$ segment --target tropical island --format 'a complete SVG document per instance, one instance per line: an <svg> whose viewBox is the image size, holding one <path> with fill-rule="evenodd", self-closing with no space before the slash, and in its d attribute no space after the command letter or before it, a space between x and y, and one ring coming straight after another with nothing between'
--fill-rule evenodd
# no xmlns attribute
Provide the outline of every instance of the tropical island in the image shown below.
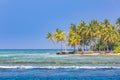
<svg viewBox="0 0 120 80"><path fill-rule="evenodd" d="M70 24L70 25L67 32L65 32L62 30L58 28L53 33L49 32L48 32L46 36L48 40L50 40L55 44L59 42L61 42L61 52L58 52L58 54L85 54L98 53L102 54L100 53L119 53L120 51L120 18L119 18L117 19L116 20L114 24L112 24L108 19L104 19L104 20L100 22L96 19L94 19L87 23L86 22L82 20L77 24L72 24L74 23ZM63 49L63 44L67 44L67 46L69 46L73 47L74 52L66 52L66 49ZM65 34L66 33L68 34Z"/></svg>

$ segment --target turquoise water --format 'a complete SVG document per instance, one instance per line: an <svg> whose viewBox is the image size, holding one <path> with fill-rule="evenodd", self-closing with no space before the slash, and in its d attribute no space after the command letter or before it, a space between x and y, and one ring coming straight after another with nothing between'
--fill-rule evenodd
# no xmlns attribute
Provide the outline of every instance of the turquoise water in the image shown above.
<svg viewBox="0 0 120 80"><path fill-rule="evenodd" d="M92 55L94 56L88 55L72 55L74 54L66 55L58 55L54 54L59 50L47 49L13 49L11 50L8 49L4 50L0 50L0 80L40 80L120 80L120 55L112 56L114 55Z"/></svg>

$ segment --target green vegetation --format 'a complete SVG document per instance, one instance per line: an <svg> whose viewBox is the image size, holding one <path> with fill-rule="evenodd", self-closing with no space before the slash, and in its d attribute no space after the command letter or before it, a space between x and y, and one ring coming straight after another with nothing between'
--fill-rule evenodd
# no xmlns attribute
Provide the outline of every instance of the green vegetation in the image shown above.
<svg viewBox="0 0 120 80"><path fill-rule="evenodd" d="M102 22L96 21L98 20L94 19L87 23L81 20L77 25L75 24L71 24L68 30L66 35L62 30L58 29L53 33L48 32L47 35L47 39L51 40L55 42L59 42L60 40L61 44L61 47L63 42L68 44L68 46L72 46L74 48L74 52L76 50L81 50L86 51L90 50L95 51L114 51L112 50L119 52L120 50L120 18L118 18L115 23L116 24L111 24L109 20L108 19L104 19ZM62 50L62 47L61 48Z"/></svg>
<svg viewBox="0 0 120 80"><path fill-rule="evenodd" d="M115 47L114 52L116 53L120 52L120 46L116 46L118 47Z"/></svg>

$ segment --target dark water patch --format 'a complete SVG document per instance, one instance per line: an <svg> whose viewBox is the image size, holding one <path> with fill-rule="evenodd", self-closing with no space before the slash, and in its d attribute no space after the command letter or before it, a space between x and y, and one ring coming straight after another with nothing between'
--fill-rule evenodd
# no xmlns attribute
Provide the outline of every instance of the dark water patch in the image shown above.
<svg viewBox="0 0 120 80"><path fill-rule="evenodd" d="M120 69L2 69L4 70L0 69L0 79L3 80L120 80Z"/></svg>

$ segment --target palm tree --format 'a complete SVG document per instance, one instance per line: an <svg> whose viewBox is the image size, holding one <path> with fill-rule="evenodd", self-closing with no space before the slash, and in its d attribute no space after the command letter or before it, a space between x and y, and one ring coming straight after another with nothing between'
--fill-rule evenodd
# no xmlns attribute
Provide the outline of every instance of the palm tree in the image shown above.
<svg viewBox="0 0 120 80"><path fill-rule="evenodd" d="M103 43L103 39L104 27L103 28L104 24L101 22L99 22L97 27L96 28L96 38L98 45L98 51L100 51L100 46L105 45Z"/></svg>
<svg viewBox="0 0 120 80"><path fill-rule="evenodd" d="M115 31L111 26L109 29L108 27L104 33L105 36L104 36L103 40L107 42L106 44L107 48L107 51L109 51L110 45L109 43L115 43L118 38L119 35L117 31L116 33L116 29Z"/></svg>
<svg viewBox="0 0 120 80"><path fill-rule="evenodd" d="M86 36L89 36L90 38L90 42L89 40L90 46L95 45L96 40L95 42L96 36L97 32L96 34L98 23L96 19L95 19L90 22L89 23L87 26L87 29Z"/></svg>
<svg viewBox="0 0 120 80"><path fill-rule="evenodd" d="M68 45L70 45L74 47L74 52L76 48L76 44L72 44L71 41L74 35L75 37L75 34L78 34L77 30L77 26L76 25L72 23L72 25L71 23L69 28L68 35ZM69 38L72 37L71 39ZM73 35L73 33L74 33L74 34Z"/></svg>
<svg viewBox="0 0 120 80"><path fill-rule="evenodd" d="M109 39L111 34L109 33L111 33L110 30L110 29L112 26L109 21L110 20L106 19L102 22L102 31L103 33L102 38L105 43L106 43L107 51L109 51Z"/></svg>
<svg viewBox="0 0 120 80"><path fill-rule="evenodd" d="M103 23L103 29L102 34L103 32L103 37L102 35L103 41L107 42L106 43L107 51L109 51L110 45L110 43L115 43L115 42L118 37L118 33L116 29L114 28L112 24L111 25L108 19L105 19Z"/></svg>
<svg viewBox="0 0 120 80"><path fill-rule="evenodd" d="M46 38L49 40L52 40L53 43L57 49L58 49L56 45L55 44L55 39L53 33L49 32L46 34Z"/></svg>
<svg viewBox="0 0 120 80"><path fill-rule="evenodd" d="M81 38L81 42L80 43L83 47L84 52L85 50L85 45L87 41L85 40L87 40L86 37L86 30L87 32L86 28L87 30L86 26L87 27L85 22L81 20L79 24L77 26L77 32L78 34Z"/></svg>
<svg viewBox="0 0 120 80"><path fill-rule="evenodd" d="M117 30L119 35L120 35L120 17L118 18L117 19L115 25L115 26ZM117 41L116 40L116 45L119 46L120 42L120 36L117 37L119 37Z"/></svg>
<svg viewBox="0 0 120 80"><path fill-rule="evenodd" d="M49 32L46 34L46 38L50 40L54 39L53 38L53 34Z"/></svg>
<svg viewBox="0 0 120 80"><path fill-rule="evenodd" d="M77 33L77 29L76 25L72 23L73 24L70 24L69 30L74 32Z"/></svg>
<svg viewBox="0 0 120 80"><path fill-rule="evenodd" d="M104 25L104 27L112 27L109 25L111 25L109 20L108 19L104 19L103 23Z"/></svg>
<svg viewBox="0 0 120 80"><path fill-rule="evenodd" d="M116 27L119 31L120 29L120 16L116 21L116 24L115 22L116 26Z"/></svg>
<svg viewBox="0 0 120 80"><path fill-rule="evenodd" d="M72 45L70 46L74 47L74 52L76 49L76 45L80 44L80 41L81 37L76 33L72 31L69 31L68 34L68 45Z"/></svg>
<svg viewBox="0 0 120 80"><path fill-rule="evenodd" d="M54 34L54 36L55 40L59 42L60 40L61 44L61 52L63 49L62 50L63 45L62 44L65 39L65 35L63 31L57 28Z"/></svg>

